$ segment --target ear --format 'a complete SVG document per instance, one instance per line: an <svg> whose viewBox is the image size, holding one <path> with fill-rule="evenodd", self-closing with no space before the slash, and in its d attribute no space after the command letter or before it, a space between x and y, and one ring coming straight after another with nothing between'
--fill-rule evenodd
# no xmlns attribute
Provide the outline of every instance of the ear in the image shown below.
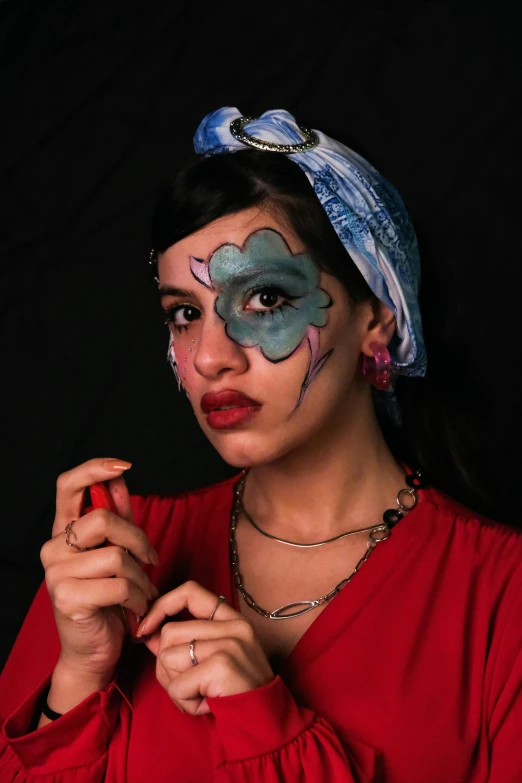
<svg viewBox="0 0 522 783"><path fill-rule="evenodd" d="M394 314L391 309L374 296L372 299L364 303L363 331L361 347L361 351L367 356L372 357L373 353L370 347L371 343L376 341L387 346L392 338L396 328L396 319Z"/></svg>

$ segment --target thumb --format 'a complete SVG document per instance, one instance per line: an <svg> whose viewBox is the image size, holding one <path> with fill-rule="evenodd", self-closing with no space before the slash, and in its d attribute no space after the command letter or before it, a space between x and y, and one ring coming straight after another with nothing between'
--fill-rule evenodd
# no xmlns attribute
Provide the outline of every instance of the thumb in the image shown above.
<svg viewBox="0 0 522 783"><path fill-rule="evenodd" d="M144 643L151 652L157 657L160 648L161 636L161 630L158 630L149 636L143 637Z"/></svg>
<svg viewBox="0 0 522 783"><path fill-rule="evenodd" d="M129 522L134 523L133 513L128 489L124 478L121 476L113 479L108 482L108 489L115 506L117 514Z"/></svg>

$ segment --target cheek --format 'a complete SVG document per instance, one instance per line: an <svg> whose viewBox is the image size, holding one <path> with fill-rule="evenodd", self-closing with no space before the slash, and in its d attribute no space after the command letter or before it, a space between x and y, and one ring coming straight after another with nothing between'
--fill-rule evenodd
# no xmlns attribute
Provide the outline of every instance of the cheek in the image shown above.
<svg viewBox="0 0 522 783"><path fill-rule="evenodd" d="M309 351L306 341L302 341L295 351L289 357L278 362L272 362L265 358L257 348L247 349L252 376L252 380L264 399L279 408L292 408L300 392L301 387L306 374L309 361ZM252 396L256 397L253 389Z"/></svg>
<svg viewBox="0 0 522 783"><path fill-rule="evenodd" d="M194 367L194 359L197 343L197 339L191 336L189 332L188 333L176 334L173 339L173 346L177 369L181 382L185 390L190 394L191 387L193 387L197 374Z"/></svg>

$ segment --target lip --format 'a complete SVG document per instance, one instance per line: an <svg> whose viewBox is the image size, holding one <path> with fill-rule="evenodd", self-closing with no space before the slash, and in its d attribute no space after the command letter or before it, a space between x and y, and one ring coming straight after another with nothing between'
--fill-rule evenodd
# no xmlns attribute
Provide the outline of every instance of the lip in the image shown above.
<svg viewBox="0 0 522 783"><path fill-rule="evenodd" d="M261 408L262 404L238 391L228 389L214 393L210 392L205 394L201 400L201 409L207 416L207 423L214 429L226 429L235 427L250 421ZM234 406L227 410L217 410L225 406Z"/></svg>
<svg viewBox="0 0 522 783"><path fill-rule="evenodd" d="M219 408L233 406L234 408L253 407L260 407L261 403L236 390L228 389L218 392L208 392L204 394L201 400L201 408L203 412L207 414Z"/></svg>

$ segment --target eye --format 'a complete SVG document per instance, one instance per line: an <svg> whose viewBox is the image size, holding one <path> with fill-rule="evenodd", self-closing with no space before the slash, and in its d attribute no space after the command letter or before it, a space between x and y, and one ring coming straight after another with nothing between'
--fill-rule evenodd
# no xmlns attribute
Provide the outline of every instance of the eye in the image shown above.
<svg viewBox="0 0 522 783"><path fill-rule="evenodd" d="M186 331L191 322L198 320L201 314L200 310L192 305L188 304L178 304L180 305L175 305L165 310L165 324L168 325L172 323L180 332L184 328Z"/></svg>
<svg viewBox="0 0 522 783"><path fill-rule="evenodd" d="M290 297L285 292L278 288L273 286L265 286L250 293L245 309L260 312L276 309L280 309L283 305L288 304L290 299L300 298L298 297Z"/></svg>

